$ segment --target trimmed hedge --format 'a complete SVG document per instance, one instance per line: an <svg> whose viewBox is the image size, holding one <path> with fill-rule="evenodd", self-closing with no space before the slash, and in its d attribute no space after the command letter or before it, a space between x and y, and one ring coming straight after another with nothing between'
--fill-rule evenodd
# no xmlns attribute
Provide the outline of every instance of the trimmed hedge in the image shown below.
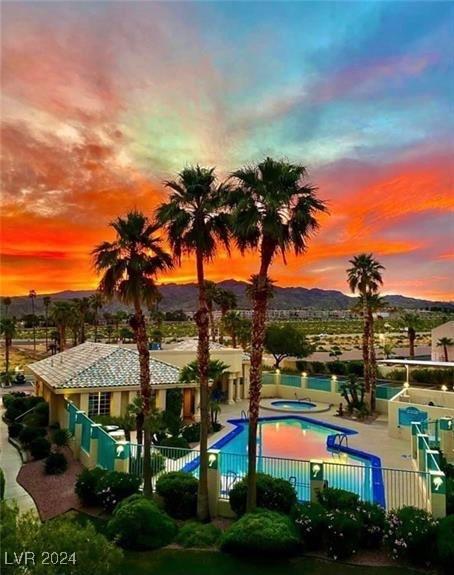
<svg viewBox="0 0 454 575"><path fill-rule="evenodd" d="M257 507L287 514L289 514L292 508L297 502L297 498L296 491L289 482L283 479L273 477L267 474L257 473L256 490L257 488ZM239 516L243 515L246 510L247 488L247 477L246 477L235 483L229 494L230 505L233 511Z"/></svg>
<svg viewBox="0 0 454 575"><path fill-rule="evenodd" d="M170 472L160 476L156 483L156 492L163 498L165 509L170 516L179 519L187 519L195 516L197 509L197 501L198 481L194 476L189 473L181 472Z"/></svg>
<svg viewBox="0 0 454 575"><path fill-rule="evenodd" d="M281 557L291 556L297 553L298 547L298 539L295 527L289 517L273 511L257 510L256 512L245 514L233 524L224 534L221 541L221 550L238 555Z"/></svg>
<svg viewBox="0 0 454 575"><path fill-rule="evenodd" d="M217 527L211 523L205 524L194 521L187 522L180 530L176 542L186 548L208 548L217 546L222 536L222 531Z"/></svg>
<svg viewBox="0 0 454 575"><path fill-rule="evenodd" d="M126 549L137 550L150 550L165 546L171 542L177 533L177 528L175 524L169 516L158 508L154 502L147 498L141 496L132 498L128 502L124 502L115 509L113 517L109 522L107 527L107 531L110 537L116 541L118 545Z"/></svg>

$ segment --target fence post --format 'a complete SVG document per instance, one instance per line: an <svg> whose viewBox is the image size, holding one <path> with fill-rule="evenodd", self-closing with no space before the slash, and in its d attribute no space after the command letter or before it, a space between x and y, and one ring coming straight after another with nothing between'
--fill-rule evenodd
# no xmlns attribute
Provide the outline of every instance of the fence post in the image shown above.
<svg viewBox="0 0 454 575"><path fill-rule="evenodd" d="M439 519L446 516L446 478L444 473L438 470L430 470L430 493L431 511L434 518Z"/></svg>
<svg viewBox="0 0 454 575"><path fill-rule="evenodd" d="M416 461L417 460L418 446L418 439L417 437L420 430L419 427L419 423L417 422L412 422L411 425L411 449L412 459Z"/></svg>
<svg viewBox="0 0 454 575"><path fill-rule="evenodd" d="M332 375L331 378L331 382L330 389L331 393L337 393L337 377L336 375Z"/></svg>
<svg viewBox="0 0 454 575"><path fill-rule="evenodd" d="M302 372L301 377L301 389L306 389L307 387L308 381L307 377L307 373L306 372Z"/></svg>
<svg viewBox="0 0 454 575"><path fill-rule="evenodd" d="M324 475L324 466L322 461L318 460L310 460L310 501L314 503L318 501L317 494L322 491L325 486Z"/></svg>
<svg viewBox="0 0 454 575"><path fill-rule="evenodd" d="M218 505L220 494L220 486L221 482L220 473L220 450L216 449L210 449L208 452L208 500L210 516L215 518L218 514Z"/></svg>
<svg viewBox="0 0 454 575"><path fill-rule="evenodd" d="M439 463L440 455L439 451L430 449L426 449L426 470L428 471L439 470Z"/></svg>
<svg viewBox="0 0 454 575"><path fill-rule="evenodd" d="M279 398L280 396L278 391L279 389L280 384L281 386L281 374L280 369L276 369L274 376L274 382L276 386L276 394Z"/></svg>
<svg viewBox="0 0 454 575"><path fill-rule="evenodd" d="M130 450L129 446L129 442L124 441L116 442L114 455L115 459L114 464L114 470L119 472L128 473L129 471L129 454Z"/></svg>
<svg viewBox="0 0 454 575"><path fill-rule="evenodd" d="M90 436L90 462L93 468L97 466L98 458L98 444L99 430L102 426L100 425L102 424L92 423L91 427Z"/></svg>
<svg viewBox="0 0 454 575"><path fill-rule="evenodd" d="M75 420L74 443L74 456L77 460L79 458L80 452L82 432L81 414L84 414L84 412L80 410L77 410L75 416Z"/></svg>
<svg viewBox="0 0 454 575"><path fill-rule="evenodd" d="M428 435L424 434L418 434L417 437L418 446L417 461L419 471L426 471L426 456L425 454L429 439Z"/></svg>
<svg viewBox="0 0 454 575"><path fill-rule="evenodd" d="M454 462L454 432L453 419L449 417L443 417L439 419L439 433L440 449L448 462L450 463Z"/></svg>

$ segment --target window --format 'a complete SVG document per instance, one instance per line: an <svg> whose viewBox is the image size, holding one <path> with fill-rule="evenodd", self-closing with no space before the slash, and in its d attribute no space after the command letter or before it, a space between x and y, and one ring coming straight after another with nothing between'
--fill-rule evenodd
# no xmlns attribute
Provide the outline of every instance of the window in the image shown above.
<svg viewBox="0 0 454 575"><path fill-rule="evenodd" d="M110 415L111 392L99 392L97 393L89 393L88 410L88 416L91 417L99 415Z"/></svg>

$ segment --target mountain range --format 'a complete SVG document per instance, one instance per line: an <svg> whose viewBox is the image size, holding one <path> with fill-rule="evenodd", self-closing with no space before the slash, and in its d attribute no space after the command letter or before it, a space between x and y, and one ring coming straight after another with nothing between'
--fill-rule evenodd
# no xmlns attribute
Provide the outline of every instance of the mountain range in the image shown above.
<svg viewBox="0 0 454 575"><path fill-rule="evenodd" d="M310 308L332 310L350 309L356 299L337 290L327 290L316 288L309 289L302 287L285 287L275 286L273 299L270 303L270 309L297 309ZM162 300L159 305L162 311L167 311L181 309L188 312L195 310L197 303L197 285L193 283L181 284L170 283L160 285L159 289L162 295ZM454 302L444 302L413 298L400 295L388 295L384 298L392 306L411 309L421 309L431 307L437 307L454 310ZM82 291L65 291L49 294L39 294L35 301L35 310L38 315L44 312L43 295L49 295L53 301L67 300L91 296L95 290L86 290ZM230 290L237 296L239 309L251 309L251 303L246 294L246 282L231 279L217 283L220 287ZM10 310L11 315L18 317L31 312L31 305L28 296L18 296L13 298ZM116 300L105 305L103 311L111 312L126 308Z"/></svg>

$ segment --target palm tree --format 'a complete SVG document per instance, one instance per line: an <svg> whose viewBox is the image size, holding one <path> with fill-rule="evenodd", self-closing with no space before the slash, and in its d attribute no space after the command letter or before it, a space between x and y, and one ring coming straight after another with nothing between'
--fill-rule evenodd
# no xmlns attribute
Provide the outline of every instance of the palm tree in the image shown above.
<svg viewBox="0 0 454 575"><path fill-rule="evenodd" d="M447 362L449 361L448 352L448 347L454 346L454 342L451 338L447 337L443 337L438 340L437 345L438 347L442 347L443 348L444 356L444 361Z"/></svg>
<svg viewBox="0 0 454 575"><path fill-rule="evenodd" d="M406 328L409 342L409 352L410 358L414 358L415 354L415 348L416 332L420 327L421 324L419 316L413 312L403 312L400 317L400 324Z"/></svg>
<svg viewBox="0 0 454 575"><path fill-rule="evenodd" d="M237 347L237 337L238 333L241 329L243 320L238 312L232 310L227 312L224 316L222 320L222 330L226 332L231 337L232 343L232 347L235 348Z"/></svg>
<svg viewBox="0 0 454 575"><path fill-rule="evenodd" d="M97 291L89 298L91 308L93 311L94 317L93 315L94 329L94 340L96 343L98 335L99 310L101 310L105 302L104 294Z"/></svg>
<svg viewBox="0 0 454 575"><path fill-rule="evenodd" d="M10 379L9 371L10 355L10 350L12 343L12 341L16 334L16 323L14 319L5 317L0 320L0 334L4 335L5 345L5 383L9 383Z"/></svg>
<svg viewBox="0 0 454 575"><path fill-rule="evenodd" d="M229 215L224 211L226 190L226 186L217 184L214 168L209 169L198 166L188 167L180 172L176 181L169 181L165 184L171 191L168 201L157 208L157 218L166 228L169 242L176 260L181 261L182 254L195 255L198 290L198 309L195 315L195 320L198 330L198 342L197 357L199 370L201 423L200 428L200 460L197 511L199 519L204 520L209 518L208 495L208 466L207 449L209 418L209 400L208 377L209 353L209 319L205 281L204 264L213 258L216 252L217 242L221 242L228 251L229 239Z"/></svg>
<svg viewBox="0 0 454 575"><path fill-rule="evenodd" d="M66 329L71 326L74 319L74 309L69 301L57 301L52 304L51 313L51 317L58 331L59 347L60 352L64 351L66 344Z"/></svg>
<svg viewBox="0 0 454 575"><path fill-rule="evenodd" d="M375 346L375 335L374 314L376 314L387 307L387 302L377 293L367 295L367 303L369 327L369 367L370 387L373 392L371 396L371 410L375 411L375 406L376 382L377 378L377 368Z"/></svg>
<svg viewBox="0 0 454 575"><path fill-rule="evenodd" d="M45 338L46 352L48 349L48 325L49 311L49 307L51 303L51 297L49 296L44 296L43 298L43 302L45 313Z"/></svg>
<svg viewBox="0 0 454 575"><path fill-rule="evenodd" d="M256 506L256 478L257 428L261 390L261 373L267 305L269 293L269 270L276 255L280 253L285 261L285 256L291 249L298 255L306 250L309 237L318 227L317 215L326 210L325 205L316 195L316 189L304 181L307 175L306 167L267 158L256 166L248 166L233 173L232 177L237 185L229 195L232 212L233 233L239 249L243 252L250 248L259 250L260 256L259 270L252 283L253 295L253 318L251 352L248 454L248 480L247 511L253 511Z"/></svg>
<svg viewBox="0 0 454 575"><path fill-rule="evenodd" d="M29 296L31 303L32 310L33 326L33 349L35 355L36 353L36 327L35 306L35 300L37 295L35 290L30 290L29 292Z"/></svg>
<svg viewBox="0 0 454 575"><path fill-rule="evenodd" d="M364 371L365 396L368 407L372 410L375 403L375 389L371 384L375 372L371 365L370 349L371 335L371 317L368 305L370 296L377 294L379 288L383 282L381 273L384 268L378 261L374 259L373 254L362 253L350 260L352 267L347 269L347 280L350 288L353 293L359 292L360 298L360 305L362 309L363 323L362 353L363 357Z"/></svg>
<svg viewBox="0 0 454 575"><path fill-rule="evenodd" d="M11 306L12 301L10 297L7 296L2 298L2 302L5 310L5 313L4 314L6 319L8 316L9 310L10 304Z"/></svg>
<svg viewBox="0 0 454 575"><path fill-rule="evenodd" d="M115 297L125 305L132 305L135 311L130 325L135 332L140 366L140 391L144 423L144 464L143 468L144 494L149 497L152 493L151 444L151 431L147 423L153 412L155 399L150 383L149 346L144 313L141 306L150 306L156 297L157 288L155 282L156 274L170 268L172 264L171 257L161 248L161 239L156 235L159 228L157 224L150 222L146 216L137 211L132 211L124 218L119 217L110 224L116 232L116 239L112 242L103 242L92 251L95 269L103 274L99 284L98 293L111 300Z"/></svg>
<svg viewBox="0 0 454 575"><path fill-rule="evenodd" d="M84 297L82 298L75 298L73 301L75 305L75 310L79 317L80 333L80 343L84 343L86 341L85 324L87 320L87 316L90 311L91 302L90 304L90 298Z"/></svg>
<svg viewBox="0 0 454 575"><path fill-rule="evenodd" d="M211 337L212 341L216 341L216 333L213 315L213 305L216 301L218 293L218 289L214 281L205 280L205 289L207 305L211 332Z"/></svg>
<svg viewBox="0 0 454 575"><path fill-rule="evenodd" d="M222 327L225 316L229 310L233 310L237 305L237 298L234 292L223 288L218 288L217 293L215 296L215 303L220 306L221 312L221 321L220 342L223 343L223 336Z"/></svg>

